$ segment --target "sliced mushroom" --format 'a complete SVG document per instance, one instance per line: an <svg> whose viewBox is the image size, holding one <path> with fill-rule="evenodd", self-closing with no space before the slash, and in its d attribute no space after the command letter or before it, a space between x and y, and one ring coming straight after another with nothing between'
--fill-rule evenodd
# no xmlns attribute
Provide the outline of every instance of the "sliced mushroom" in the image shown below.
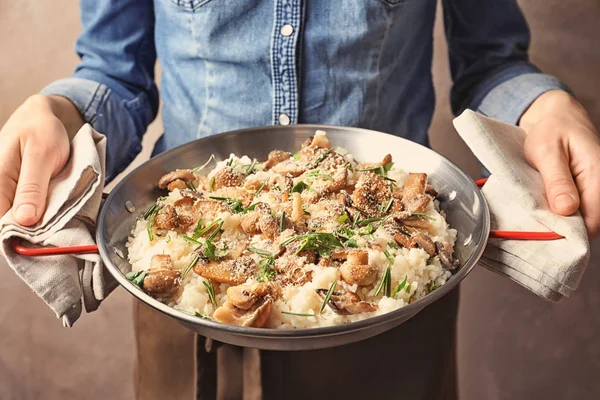
<svg viewBox="0 0 600 400"><path fill-rule="evenodd" d="M267 297L258 306L251 310L245 311L234 306L231 302L227 301L212 314L215 320L222 323L248 327L262 328L266 323L271 313L272 309L273 300Z"/></svg>
<svg viewBox="0 0 600 400"><path fill-rule="evenodd" d="M253 211L248 213L241 216L240 222L240 226L244 232L250 235L255 235L260 233L260 228L258 224L260 217L260 213L256 211Z"/></svg>
<svg viewBox="0 0 600 400"><path fill-rule="evenodd" d="M171 182L167 185L167 189L171 192L177 189L181 190L186 188L187 187L186 182L180 179L178 179Z"/></svg>
<svg viewBox="0 0 600 400"><path fill-rule="evenodd" d="M236 171L231 167L227 166L215 173L214 177L213 186L213 190L217 190L221 188L227 187L231 187L242 186L246 176L240 172Z"/></svg>
<svg viewBox="0 0 600 400"><path fill-rule="evenodd" d="M269 285L265 283L255 283L251 285L232 286L227 289L227 294L228 300L236 307L243 310L249 310L260 300L265 296L271 293L271 290Z"/></svg>
<svg viewBox="0 0 600 400"><path fill-rule="evenodd" d="M183 186L185 187L185 182L190 182L195 179L195 175L191 170L187 169L178 169L166 174L158 180L158 186L161 190L167 188L170 183L178 180L183 182Z"/></svg>
<svg viewBox="0 0 600 400"><path fill-rule="evenodd" d="M405 209L411 212L418 212L420 213L424 212L429 204L431 197L425 194L425 191L427 183L427 174L423 173L409 173L405 184L402 191L402 203Z"/></svg>
<svg viewBox="0 0 600 400"><path fill-rule="evenodd" d="M182 289L181 280L181 272L177 270L172 270L172 261L170 255L163 255L159 254L152 257L150 267L146 272L142 287L145 292L157 299L163 301L168 301L176 297L180 294Z"/></svg>
<svg viewBox="0 0 600 400"><path fill-rule="evenodd" d="M377 267L366 264L352 264L348 261L340 266L340 274L342 279L347 283L351 285L366 286L373 284L377 278L378 271Z"/></svg>
<svg viewBox="0 0 600 400"><path fill-rule="evenodd" d="M393 214L393 218L395 222L405 226L410 227L421 229L428 229L431 227L431 223L428 219L424 217L419 215L415 215L410 212L399 212Z"/></svg>
<svg viewBox="0 0 600 400"><path fill-rule="evenodd" d="M347 315L368 312L373 312L377 310L377 306L368 302L362 301L356 293L349 291L344 293L334 292L330 298L328 304L335 313L342 315ZM317 293L323 298L325 298L328 291L327 289L317 289Z"/></svg>
<svg viewBox="0 0 600 400"><path fill-rule="evenodd" d="M238 259L222 261L222 262L213 261L205 257L201 257L194 267L194 271L199 275L207 279L220 283L238 285L244 282L256 272L256 263L252 257L244 256Z"/></svg>
<svg viewBox="0 0 600 400"><path fill-rule="evenodd" d="M292 159L287 160L282 162L274 166L271 170L279 174L293 177L297 177L303 174L307 170L307 166L305 164Z"/></svg>
<svg viewBox="0 0 600 400"><path fill-rule="evenodd" d="M436 255L436 246L429 236L425 234L421 233L411 236L405 234L401 232L397 232L395 236L395 240L397 244L406 248L420 248L426 251L428 255L432 257Z"/></svg>
<svg viewBox="0 0 600 400"><path fill-rule="evenodd" d="M182 215L178 215L175 208L171 205L167 205L160 209L154 218L153 228L157 229L170 230L176 230L180 232L184 232L192 225L193 221L190 216Z"/></svg>
<svg viewBox="0 0 600 400"><path fill-rule="evenodd" d="M279 150L274 150L269 153L268 158L264 165L266 170L270 169L276 165L282 162L291 158L292 154L288 152L286 152Z"/></svg>
<svg viewBox="0 0 600 400"><path fill-rule="evenodd" d="M444 266L450 270L455 270L459 263L453 256L454 250L453 246L447 242L436 242L435 244L437 251L439 257L441 262Z"/></svg>
<svg viewBox="0 0 600 400"><path fill-rule="evenodd" d="M272 214L268 213L261 213L259 217L258 224L261 233L267 237L272 240L279 235L279 222Z"/></svg>
<svg viewBox="0 0 600 400"><path fill-rule="evenodd" d="M364 172L359 178L352 196L353 205L364 213L369 217L377 217L381 209L381 205L389 201L392 195L388 185L383 179L383 178L371 172Z"/></svg>

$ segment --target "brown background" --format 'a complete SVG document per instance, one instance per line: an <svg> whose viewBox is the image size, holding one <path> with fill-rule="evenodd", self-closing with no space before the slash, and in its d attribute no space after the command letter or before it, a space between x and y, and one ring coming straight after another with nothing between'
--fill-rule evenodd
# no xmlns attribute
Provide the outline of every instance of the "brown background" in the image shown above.
<svg viewBox="0 0 600 400"><path fill-rule="evenodd" d="M462 285L462 298L459 322L459 358L461 394L463 399L600 399L600 273L596 267L600 250L595 246L594 256L578 292L572 298L557 305L546 303L513 283L481 268L477 268ZM96 313L86 316L71 329L61 328L60 323L45 306L0 260L0 399L132 399L132 371L135 354L131 318L132 300L123 290L117 290ZM72 47L80 28L77 7L70 1L0 0L0 126L23 100L52 80L69 75L77 61ZM600 126L600 50L597 43L600 36L600 3L595 0L546 1L522 0L521 4L529 20L533 32L532 58L542 69L559 77L572 87ZM438 23L436 36L434 76L438 95L437 111L431 130L433 146L475 176L478 171L475 161L453 132L447 98L450 84L443 33ZM157 119L146 136L144 153L135 162L145 159L161 127Z"/></svg>

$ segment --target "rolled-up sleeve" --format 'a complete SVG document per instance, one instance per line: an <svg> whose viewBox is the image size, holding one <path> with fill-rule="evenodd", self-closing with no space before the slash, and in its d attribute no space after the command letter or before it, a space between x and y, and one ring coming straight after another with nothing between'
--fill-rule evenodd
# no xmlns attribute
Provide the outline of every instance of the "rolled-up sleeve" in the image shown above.
<svg viewBox="0 0 600 400"><path fill-rule="evenodd" d="M552 90L569 90L567 86L554 77L543 73L529 61L528 52L530 41L530 32L526 21L516 1L512 0L444 0L444 19L449 52L451 71L454 83L451 94L451 104L453 112L457 115L469 108L490 117L512 124L517 124L521 116L535 99L545 92Z"/></svg>
<svg viewBox="0 0 600 400"><path fill-rule="evenodd" d="M123 171L141 150L141 140L148 126L157 115L159 99L154 77L154 68L156 57L154 42L154 13L152 0L80 0L83 30L77 41L76 50L81 59L72 77L54 82L42 89L41 93L64 96L75 104L85 121L107 137L107 183Z"/></svg>

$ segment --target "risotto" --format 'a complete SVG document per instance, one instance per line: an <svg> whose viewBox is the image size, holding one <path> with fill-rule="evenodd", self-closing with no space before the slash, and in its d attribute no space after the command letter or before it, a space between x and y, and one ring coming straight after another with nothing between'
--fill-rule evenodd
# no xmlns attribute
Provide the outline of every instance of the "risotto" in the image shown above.
<svg viewBox="0 0 600 400"><path fill-rule="evenodd" d="M192 170L176 170L162 177L157 184L166 193L136 220L127 245L132 271L126 276L143 291L174 308L203 318L240 326L282 329L307 328L344 324L386 313L416 301L444 284L458 265L453 255L456 231L449 227L436 199L437 193L428 183L425 173L407 173L395 166L391 156L387 155L379 162L359 163L343 149L333 148L325 132L318 131L294 154L278 150L272 151L264 162L233 154L206 172L206 165Z"/></svg>

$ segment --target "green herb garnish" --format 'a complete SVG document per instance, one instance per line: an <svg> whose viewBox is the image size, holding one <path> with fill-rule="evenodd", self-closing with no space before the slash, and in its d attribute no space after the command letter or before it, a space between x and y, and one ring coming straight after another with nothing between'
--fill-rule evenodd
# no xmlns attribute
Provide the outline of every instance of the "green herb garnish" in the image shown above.
<svg viewBox="0 0 600 400"><path fill-rule="evenodd" d="M293 154L293 159L296 160L300 160L300 151L297 152Z"/></svg>
<svg viewBox="0 0 600 400"><path fill-rule="evenodd" d="M224 223L224 221L219 219L220 221L218 226L217 227L211 234L207 239L209 241L215 238L217 234L221 232L222 227Z"/></svg>
<svg viewBox="0 0 600 400"><path fill-rule="evenodd" d="M203 319L212 321L212 318L209 317L198 312L194 312L196 313L194 315Z"/></svg>
<svg viewBox="0 0 600 400"><path fill-rule="evenodd" d="M251 252L253 252L264 257L269 257L273 256L273 254L265 250L253 247L248 247L247 250Z"/></svg>
<svg viewBox="0 0 600 400"><path fill-rule="evenodd" d="M153 235L152 228L156 214L162 209L162 206L157 205L159 204L155 204L149 208L144 214L144 218L148 220L147 221L146 227L149 239L149 241L153 241L154 237Z"/></svg>
<svg viewBox="0 0 600 400"><path fill-rule="evenodd" d="M406 293L410 293L412 288L412 283L410 283L410 285L409 283L407 287L406 285L405 291Z"/></svg>
<svg viewBox="0 0 600 400"><path fill-rule="evenodd" d="M143 215L143 218L147 220L148 219L157 212L160 207L157 203L154 203L147 209Z"/></svg>
<svg viewBox="0 0 600 400"><path fill-rule="evenodd" d="M190 243L195 244L199 246L202 246L203 244L195 239L188 236L183 236L184 241L186 241Z"/></svg>
<svg viewBox="0 0 600 400"><path fill-rule="evenodd" d="M185 278L185 277L196 263L200 260L200 253L197 253L190 263L188 265L184 271L182 275L182 279Z"/></svg>
<svg viewBox="0 0 600 400"><path fill-rule="evenodd" d="M266 282L275 279L276 275L276 270L272 267L275 263L275 255L265 250L253 247L248 247L247 250L255 253L263 257L259 262L260 269L257 275L257 280L260 282Z"/></svg>
<svg viewBox="0 0 600 400"><path fill-rule="evenodd" d="M405 276L404 280L399 284L396 287L393 291L391 295L392 298L396 298L394 297L406 286L407 280L407 276Z"/></svg>
<svg viewBox="0 0 600 400"><path fill-rule="evenodd" d="M282 248L295 241L302 240L301 245L295 253L297 255L304 250L314 250L318 251L320 256L328 258L332 250L339 247L343 247L343 245L335 235L331 233L324 233L316 232L301 235L297 235L290 238L281 243L279 247Z"/></svg>
<svg viewBox="0 0 600 400"><path fill-rule="evenodd" d="M312 168L316 168L332 151L332 149L329 149L326 151L318 157L315 161L312 166Z"/></svg>
<svg viewBox="0 0 600 400"><path fill-rule="evenodd" d="M197 192L197 188L194 185L192 181L187 181L189 182L185 182L186 187L191 190L195 192Z"/></svg>
<svg viewBox="0 0 600 400"><path fill-rule="evenodd" d="M291 192L294 193L300 193L306 189L310 188L308 187L310 186L305 183L306 182L300 181L299 182L295 184L292 188Z"/></svg>
<svg viewBox="0 0 600 400"><path fill-rule="evenodd" d="M209 187L208 185L209 192L212 192L213 190L215 179L214 175L209 181Z"/></svg>
<svg viewBox="0 0 600 400"><path fill-rule="evenodd" d="M346 223L349 219L349 217L347 213L345 211L344 214L342 216L338 217L336 221L341 224L342 224Z"/></svg>
<svg viewBox="0 0 600 400"><path fill-rule="evenodd" d="M262 191L267 183L269 179L268 177L262 184L259 188L254 194L255 197L259 195Z"/></svg>
<svg viewBox="0 0 600 400"><path fill-rule="evenodd" d="M384 164L384 165L371 168L361 169L360 169L356 171L363 172L372 172L384 178L388 177L387 176L387 173L393 168L394 162L389 162L391 163Z"/></svg>
<svg viewBox="0 0 600 400"><path fill-rule="evenodd" d="M218 308L215 296L215 293L214 288L211 282L209 281L204 280L203 283L207 291L207 293L212 304L215 309Z"/></svg>
<svg viewBox="0 0 600 400"><path fill-rule="evenodd" d="M437 289L438 287L435 281L434 280L430 280L427 285L428 293L430 293Z"/></svg>
<svg viewBox="0 0 600 400"><path fill-rule="evenodd" d="M257 161L256 159L253 159L251 164L247 167L246 171L246 175L249 175L253 173L256 165Z"/></svg>
<svg viewBox="0 0 600 400"><path fill-rule="evenodd" d="M378 285L374 295L377 296L383 289L384 296L388 296L389 297L391 293L391 271L389 265L384 272L384 273L380 282Z"/></svg>
<svg viewBox="0 0 600 400"><path fill-rule="evenodd" d="M389 200L386 203L382 203L379 214L381 215L385 215L390 209L393 203L393 196L391 196Z"/></svg>
<svg viewBox="0 0 600 400"><path fill-rule="evenodd" d="M330 286L330 287L325 297L320 309L319 313L321 313L323 312L333 293L337 284L337 281L334 281Z"/></svg>
<svg viewBox="0 0 600 400"><path fill-rule="evenodd" d="M393 266L395 261L395 258L391 256L387 249L384 252L384 254L386 257L389 263Z"/></svg>
<svg viewBox="0 0 600 400"><path fill-rule="evenodd" d="M213 222L209 225L199 230L195 230L194 234L192 238L196 239L202 236L208 232L212 229L217 225L218 225L222 226L222 222L223 222L221 218L219 218Z"/></svg>
<svg viewBox="0 0 600 400"><path fill-rule="evenodd" d="M436 219L424 213L415 212L411 212L411 216L414 216L427 219L431 221L435 221Z"/></svg>
<svg viewBox="0 0 600 400"><path fill-rule="evenodd" d="M285 211L283 211L280 219L279 228L280 232L283 232L285 229L285 221L286 215Z"/></svg>
<svg viewBox="0 0 600 400"><path fill-rule="evenodd" d="M296 316L309 317L315 317L318 315L314 314L310 314L298 313L283 311L280 312L283 314L292 315Z"/></svg>
<svg viewBox="0 0 600 400"><path fill-rule="evenodd" d="M395 242L390 242L386 245L388 245L388 247L395 249L400 249L400 246Z"/></svg>
<svg viewBox="0 0 600 400"><path fill-rule="evenodd" d="M133 272L129 272L126 276L127 279L140 288L143 288L143 283L147 273L146 270L138 270L140 271Z"/></svg>
<svg viewBox="0 0 600 400"><path fill-rule="evenodd" d="M326 180L334 181L333 177L329 174L324 174L320 173L320 170L316 169L315 170L308 172L306 175L308 179L312 180L317 177L320 177Z"/></svg>
<svg viewBox="0 0 600 400"><path fill-rule="evenodd" d="M213 244L211 240L207 239L204 244L204 248L203 253L205 256L211 260L216 261L218 257L217 254L217 249L215 245Z"/></svg>

